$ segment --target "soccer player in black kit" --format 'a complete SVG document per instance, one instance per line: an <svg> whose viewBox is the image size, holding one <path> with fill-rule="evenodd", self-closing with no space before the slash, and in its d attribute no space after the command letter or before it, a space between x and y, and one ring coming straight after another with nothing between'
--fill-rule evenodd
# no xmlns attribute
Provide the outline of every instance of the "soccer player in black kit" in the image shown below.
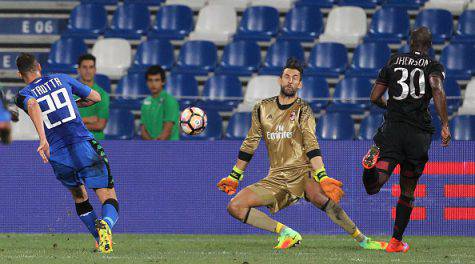
<svg viewBox="0 0 475 264"><path fill-rule="evenodd" d="M436 110L440 118L441 128L442 146L448 146L451 137L449 129L446 101L443 85L445 75L443 66L429 57L428 52L432 45L432 37L430 32L425 26L412 31L410 38L410 52L393 55L388 62L380 71L371 93L371 103L387 110L384 115L384 121L373 139L375 143L364 157L362 163L364 168L363 177L363 182L368 194L373 195L379 192L382 186L386 183L397 164L401 166L400 179L401 193L397 205L393 235L386 249L387 252L405 252L409 251L409 245L401 240L404 232L409 221L413 206L415 188L428 160L428 151L430 147L432 135L435 131L428 108L431 98L433 98ZM382 96L387 90L389 95L388 101Z"/></svg>

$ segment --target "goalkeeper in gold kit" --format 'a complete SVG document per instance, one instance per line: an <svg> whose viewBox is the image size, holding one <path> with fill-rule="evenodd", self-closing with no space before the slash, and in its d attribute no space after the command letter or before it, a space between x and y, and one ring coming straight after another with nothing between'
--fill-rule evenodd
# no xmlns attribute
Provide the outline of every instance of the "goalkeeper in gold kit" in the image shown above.
<svg viewBox="0 0 475 264"><path fill-rule="evenodd" d="M222 179L218 184L218 188L230 195L235 193L239 183L243 178L243 172L250 161L261 139L263 137L269 154L270 168L268 175L258 182L246 187L231 200L227 207L230 215L246 224L265 230L279 234L278 243L274 248L281 249L289 248L299 243L302 239L300 234L288 227L274 220L255 207L266 206L274 213L297 202L300 198L305 198L328 215L333 222L340 226L357 241L362 248L369 249L385 249L387 243L374 241L362 234L338 203L343 195L341 182L329 177L325 170L315 132L316 122L312 111L308 104L297 96L297 92L302 86L301 78L303 70L297 60L290 57L279 79L281 90L279 95L274 97L263 100L255 105L252 112L252 125L240 149L237 162L228 177Z"/></svg>

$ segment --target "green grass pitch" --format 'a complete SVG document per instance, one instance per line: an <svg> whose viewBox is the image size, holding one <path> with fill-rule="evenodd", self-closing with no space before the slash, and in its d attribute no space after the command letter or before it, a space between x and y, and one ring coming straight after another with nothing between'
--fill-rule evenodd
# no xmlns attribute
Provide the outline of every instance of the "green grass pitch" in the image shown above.
<svg viewBox="0 0 475 264"><path fill-rule="evenodd" d="M91 237L85 234L0 234L0 263L67 263L177 263L181 264L196 263L236 263L240 264L267 263L414 263L475 263L475 237L424 237L410 236L405 239L410 243L411 250L404 254L390 254L379 251L367 251L359 249L355 243L346 236L326 236L310 235L304 236L302 246L283 251L274 250L275 237L268 235L241 235L237 236L221 235L158 235L118 234L114 236L114 252L109 255L93 253L93 243ZM374 237L387 240L387 237Z"/></svg>

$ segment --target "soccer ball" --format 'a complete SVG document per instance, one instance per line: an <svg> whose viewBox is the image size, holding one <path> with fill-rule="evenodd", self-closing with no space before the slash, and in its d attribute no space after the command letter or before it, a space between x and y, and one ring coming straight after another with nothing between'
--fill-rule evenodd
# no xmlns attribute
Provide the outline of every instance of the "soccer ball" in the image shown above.
<svg viewBox="0 0 475 264"><path fill-rule="evenodd" d="M207 123L207 117L204 111L197 107L188 107L181 112L180 119L180 125L183 132L189 135L196 135L201 133L205 130Z"/></svg>

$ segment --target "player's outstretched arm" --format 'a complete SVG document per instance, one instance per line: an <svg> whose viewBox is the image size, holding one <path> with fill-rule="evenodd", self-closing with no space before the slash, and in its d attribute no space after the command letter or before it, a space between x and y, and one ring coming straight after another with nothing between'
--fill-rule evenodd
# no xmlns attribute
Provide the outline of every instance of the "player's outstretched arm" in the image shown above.
<svg viewBox="0 0 475 264"><path fill-rule="evenodd" d="M238 159L230 174L227 177L223 178L218 182L217 187L222 191L229 195L231 195L235 194L238 187L239 183L243 178L243 173L249 162L244 160Z"/></svg>
<svg viewBox="0 0 475 264"><path fill-rule="evenodd" d="M440 118L441 124L442 122L441 128L442 146L448 146L451 138L449 127L447 110L446 97L443 86L443 82L442 78L438 75L431 75L429 78L430 85L431 85L435 108Z"/></svg>
<svg viewBox="0 0 475 264"><path fill-rule="evenodd" d="M44 163L47 163L50 155L49 154L49 145L47 141L44 129L41 109L38 103L35 98L30 98L27 102L27 111L36 129L40 139L40 144L37 150L40 155L42 158Z"/></svg>
<svg viewBox="0 0 475 264"><path fill-rule="evenodd" d="M380 83L375 83L372 89L370 97L371 102L381 108L386 109L387 109L387 102L384 98L383 96L387 89L387 86L384 85Z"/></svg>
<svg viewBox="0 0 475 264"><path fill-rule="evenodd" d="M99 93L96 91L91 89L91 91L87 97L85 98L79 98L76 102L79 108L80 107L87 107L95 104L101 101L101 97Z"/></svg>

